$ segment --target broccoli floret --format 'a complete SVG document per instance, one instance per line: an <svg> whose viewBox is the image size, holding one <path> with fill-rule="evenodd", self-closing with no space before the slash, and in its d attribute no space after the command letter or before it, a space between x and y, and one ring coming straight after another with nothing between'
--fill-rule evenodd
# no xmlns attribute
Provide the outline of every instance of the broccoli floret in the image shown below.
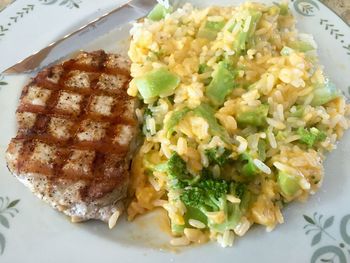
<svg viewBox="0 0 350 263"><path fill-rule="evenodd" d="M225 165L229 160L229 156L230 156L232 152L229 150L225 148L221 148L217 147L216 148L208 149L205 152L205 153L208 158L210 164L216 164L220 166L221 167Z"/></svg>
<svg viewBox="0 0 350 263"><path fill-rule="evenodd" d="M327 136L325 132L321 131L314 127L309 129L310 130L300 127L297 132L300 137L299 141L305 144L307 144L308 147L313 147L315 143L320 142L325 140Z"/></svg>
<svg viewBox="0 0 350 263"><path fill-rule="evenodd" d="M241 201L239 206L242 214L244 214L251 202L252 196L251 192L247 189L246 185L242 183L234 183L234 182L230 184L230 194L231 194L239 198Z"/></svg>
<svg viewBox="0 0 350 263"><path fill-rule="evenodd" d="M185 161L176 153L174 153L169 159L167 164L169 176L173 177L174 178L182 178L184 174L188 174Z"/></svg>
<svg viewBox="0 0 350 263"><path fill-rule="evenodd" d="M193 209L192 211L197 211L197 217L205 215L207 218L207 225L211 228L221 233L228 229L232 229L237 225L247 206L247 200L246 195L247 191L242 183L234 186L228 182L223 180L209 179L205 179L192 186L185 188L180 197L181 201L185 204L187 208ZM240 204L234 204L226 200L226 197L229 193L241 198L242 202L245 199L243 208L241 210ZM218 222L210 216L210 212L223 212L223 217L222 222ZM196 214L192 215L196 217Z"/></svg>
<svg viewBox="0 0 350 263"><path fill-rule="evenodd" d="M244 184L240 183L231 183L227 181L219 179L214 179L210 171L206 169L202 170L201 176L194 177L188 172L185 161L175 152L165 165L160 166L162 169L166 169L169 177L172 182L171 186L180 190L180 199L186 207L186 212L184 216L185 221L185 225L172 225L173 233L178 234L182 232L184 227L188 226L188 219L194 219L199 220L209 227L221 233L228 229L234 229L241 217L245 212L249 203L250 195ZM234 204L227 200L227 194L231 194L241 199L241 204ZM220 212L219 220L212 217L212 212Z"/></svg>
<svg viewBox="0 0 350 263"><path fill-rule="evenodd" d="M226 181L222 180L209 179L207 180L203 180L199 182L196 186L201 189L203 189L206 193L208 195L212 198L213 196L215 200L219 199L228 192L228 184Z"/></svg>
<svg viewBox="0 0 350 263"><path fill-rule="evenodd" d="M231 183L230 186L230 193L237 197L241 199L243 196L246 190L246 188L245 184L241 183Z"/></svg>
<svg viewBox="0 0 350 263"><path fill-rule="evenodd" d="M186 163L177 153L173 153L166 164L166 167L162 167L167 173L171 181L171 186L175 188L179 188L182 189L189 185L194 184L197 180L197 178L193 176L188 172L187 168Z"/></svg>
<svg viewBox="0 0 350 263"><path fill-rule="evenodd" d="M185 188L180 198L183 203L187 206L193 207L198 209L205 214L208 212L213 212L222 210L223 206L226 201L226 195L228 191L228 184L225 180L206 179L208 180L203 180L198 183L194 186Z"/></svg>
<svg viewBox="0 0 350 263"><path fill-rule="evenodd" d="M153 112L148 108L146 108L144 112L144 116L148 116L152 117L153 116Z"/></svg>
<svg viewBox="0 0 350 263"><path fill-rule="evenodd" d="M181 195L180 200L187 206L197 208L201 210L205 207L204 201L206 198L205 192L204 190L197 187L192 187L185 189Z"/></svg>

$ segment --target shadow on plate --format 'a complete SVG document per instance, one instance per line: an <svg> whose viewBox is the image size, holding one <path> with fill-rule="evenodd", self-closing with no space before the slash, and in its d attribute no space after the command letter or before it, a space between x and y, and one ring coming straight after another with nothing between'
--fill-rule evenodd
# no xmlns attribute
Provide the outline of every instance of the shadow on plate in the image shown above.
<svg viewBox="0 0 350 263"><path fill-rule="evenodd" d="M110 230L106 224L96 221L91 221L78 225L84 230L94 235L104 239L108 239L111 241L127 247L140 247L145 248L145 247L157 250L163 250L169 252L177 252L181 249L171 247L169 243L171 238L169 223L166 212L161 209L157 209L154 211L138 217L132 222L128 221L125 214L121 217L114 228Z"/></svg>

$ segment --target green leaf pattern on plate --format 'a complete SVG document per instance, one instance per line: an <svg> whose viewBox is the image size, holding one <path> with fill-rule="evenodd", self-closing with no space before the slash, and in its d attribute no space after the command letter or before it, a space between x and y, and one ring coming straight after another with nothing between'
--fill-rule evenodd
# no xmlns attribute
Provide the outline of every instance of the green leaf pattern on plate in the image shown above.
<svg viewBox="0 0 350 263"><path fill-rule="evenodd" d="M345 34L338 29L334 27L336 26L330 21L326 19L321 18L320 20L320 24L325 30L329 32L330 35L340 42L347 55L349 55L350 57L350 43L345 42L349 40L349 37L344 35ZM320 10L318 5L316 1L310 0L290 0L293 2L293 6L296 12L301 15L306 17L310 17L315 15L315 10Z"/></svg>
<svg viewBox="0 0 350 263"><path fill-rule="evenodd" d="M318 5L315 1L309 0L292 0L294 8L298 13L304 16L314 16L314 11L315 9L319 10L319 6Z"/></svg>
<svg viewBox="0 0 350 263"><path fill-rule="evenodd" d="M35 6L34 4L29 4L24 7L23 7L10 17L8 23L5 25L0 25L0 37L4 36L9 30L12 25L16 23L26 15L33 11Z"/></svg>
<svg viewBox="0 0 350 263"><path fill-rule="evenodd" d="M5 236L1 231L4 229L8 229L10 228L10 224L9 219L14 217L19 211L16 207L20 200L18 199L10 201L11 200L7 197L0 197L0 256L4 252L6 245L6 240Z"/></svg>
<svg viewBox="0 0 350 263"><path fill-rule="evenodd" d="M72 9L73 8L79 8L79 4L81 3L81 0L60 0L62 1L56 0L39 0L42 4L47 5L52 5L57 3L61 6L67 6L67 7Z"/></svg>
<svg viewBox="0 0 350 263"><path fill-rule="evenodd" d="M4 79L4 76L0 74L0 92L2 88L2 86L4 86L8 84Z"/></svg>
<svg viewBox="0 0 350 263"><path fill-rule="evenodd" d="M20 9L11 16L10 15L9 20L6 24L0 25L0 38L6 35L12 26L18 22L28 14L33 11L35 10L36 4L32 3L34 4L28 4ZM79 4L83 1L81 0L38 0L41 4L46 6L50 5L57 4L60 6L65 6L71 9L75 8L79 8L80 6Z"/></svg>
<svg viewBox="0 0 350 263"><path fill-rule="evenodd" d="M343 216L339 224L339 230L342 241L340 241L336 238L334 233L330 230L333 225L333 231L336 225L334 224L335 218L334 216L327 217L324 221L323 215L315 212L312 217L307 215L303 215L304 220L308 223L304 226L305 234L312 236L311 242L311 246L315 246L321 243L322 241L325 242L331 241L331 245L327 244L316 249L312 255L310 262L312 263L323 262L333 263L337 262L342 263L346 263L350 261L350 233L348 233L350 225L350 214Z"/></svg>
<svg viewBox="0 0 350 263"><path fill-rule="evenodd" d="M328 20L326 19L320 19L320 25L323 26L325 30L329 32L331 36L332 36L342 44L347 53L347 55L350 55L350 44L346 44L344 39L348 39L350 38L346 38L344 34L339 31L339 29L335 28L334 24Z"/></svg>

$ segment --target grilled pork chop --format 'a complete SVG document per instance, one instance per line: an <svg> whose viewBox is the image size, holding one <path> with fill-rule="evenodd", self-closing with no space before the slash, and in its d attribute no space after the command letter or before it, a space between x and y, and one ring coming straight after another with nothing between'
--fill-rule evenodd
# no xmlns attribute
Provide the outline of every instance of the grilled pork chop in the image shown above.
<svg viewBox="0 0 350 263"><path fill-rule="evenodd" d="M35 194L63 213L71 217L72 221L82 221L90 219L99 219L103 221L109 221L110 226L114 225L122 208L122 200L126 195L129 176L129 163L136 131L136 121L134 117L134 111L135 101L125 93L130 79L129 70L129 62L118 55L107 54L101 51L90 53L82 52L75 58L42 71L23 89L17 113L18 133L9 144L6 157L9 170Z"/></svg>

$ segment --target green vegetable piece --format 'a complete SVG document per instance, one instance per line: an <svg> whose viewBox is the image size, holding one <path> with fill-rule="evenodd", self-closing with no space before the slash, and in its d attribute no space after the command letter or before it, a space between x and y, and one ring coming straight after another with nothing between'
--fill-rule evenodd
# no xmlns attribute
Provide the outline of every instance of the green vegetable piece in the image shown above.
<svg viewBox="0 0 350 263"><path fill-rule="evenodd" d="M268 8L268 14L274 16L280 13L280 9L278 5L276 5L278 4L274 5Z"/></svg>
<svg viewBox="0 0 350 263"><path fill-rule="evenodd" d="M260 139L258 143L258 154L259 158L261 161L265 161L266 157L266 144L265 140Z"/></svg>
<svg viewBox="0 0 350 263"><path fill-rule="evenodd" d="M153 171L162 172L166 172L167 170L167 163L163 163L155 165L153 169L155 170Z"/></svg>
<svg viewBox="0 0 350 263"><path fill-rule="evenodd" d="M330 101L340 96L340 93L333 82L332 82L327 78L325 81L324 85L321 86L314 89L314 96L312 101L311 102L311 106L319 106L329 102Z"/></svg>
<svg viewBox="0 0 350 263"><path fill-rule="evenodd" d="M193 183L196 179L188 172L187 168L186 163L177 153L173 153L172 155L167 162L167 165L166 170L169 177L172 182L172 187L181 189Z"/></svg>
<svg viewBox="0 0 350 263"><path fill-rule="evenodd" d="M303 53L310 51L315 50L315 47L311 44L305 41L301 41L300 40L296 41L290 42L288 46L284 46L281 51L280 54L284 56L288 56L294 52L296 51L299 52L305 52Z"/></svg>
<svg viewBox="0 0 350 263"><path fill-rule="evenodd" d="M186 187L180 197L180 198L185 205L196 208L200 210L204 213L209 211L213 212L214 211L219 211L221 207L221 199L226 199L226 194L228 190L228 184L225 180L207 179L197 183L197 184L191 187Z"/></svg>
<svg viewBox="0 0 350 263"><path fill-rule="evenodd" d="M207 21L205 25L205 28L212 30L219 31L225 26L225 21L217 21L219 22L211 21Z"/></svg>
<svg viewBox="0 0 350 263"><path fill-rule="evenodd" d="M189 219L194 219L199 221L205 224L206 225L208 224L208 220L206 216L202 211L197 208L196 208L189 206L187 207L186 208L186 212L184 216L185 221L186 223L186 227L190 227L192 226L188 223Z"/></svg>
<svg viewBox="0 0 350 263"><path fill-rule="evenodd" d="M203 103L201 105L194 109L194 114L201 117L207 121L209 125L209 129L212 134L212 135L219 136L224 142L228 143L232 142L232 140L229 135L227 131L220 125L214 115L215 111L210 105Z"/></svg>
<svg viewBox="0 0 350 263"><path fill-rule="evenodd" d="M325 132L321 131L314 127L309 129L310 130L300 127L297 131L297 133L300 137L299 141L305 144L310 148L314 146L315 143L325 140L327 136Z"/></svg>
<svg viewBox="0 0 350 263"><path fill-rule="evenodd" d="M157 97L157 96L164 97L171 95L180 82L180 78L176 75L170 72L165 68L160 68L147 73L143 76L135 79L136 87L137 85L138 90L143 98L146 99Z"/></svg>
<svg viewBox="0 0 350 263"><path fill-rule="evenodd" d="M172 114L168 121L166 122L164 128L166 132L168 138L170 137L175 130L176 125L180 122L180 120L184 118L185 116L190 110L190 109L186 107L182 109L174 112Z"/></svg>
<svg viewBox="0 0 350 263"><path fill-rule="evenodd" d="M171 222L171 232L175 235L182 235L184 233L185 225L181 225L177 224Z"/></svg>
<svg viewBox="0 0 350 263"><path fill-rule="evenodd" d="M147 107L144 112L144 117L147 116L153 117L151 116L153 116L153 112L151 111L152 110Z"/></svg>
<svg viewBox="0 0 350 263"><path fill-rule="evenodd" d="M279 187L280 187L283 194L288 197L291 197L295 195L300 188L301 190L299 183L298 184L298 179L294 176L282 171L279 171L277 180Z"/></svg>
<svg viewBox="0 0 350 263"><path fill-rule="evenodd" d="M232 32L235 27L236 27L237 23L237 21L234 21L227 29L227 31Z"/></svg>
<svg viewBox="0 0 350 263"><path fill-rule="evenodd" d="M286 139L288 135L287 133L282 131L278 131L276 137L277 140L282 141Z"/></svg>
<svg viewBox="0 0 350 263"><path fill-rule="evenodd" d="M240 209L243 214L247 211L252 201L252 195L247 189L243 194L241 198L240 198L241 200L240 205Z"/></svg>
<svg viewBox="0 0 350 263"><path fill-rule="evenodd" d="M246 185L242 183L231 182L230 185L229 189L229 193L237 197L238 198L242 199L243 196L246 191Z"/></svg>
<svg viewBox="0 0 350 263"><path fill-rule="evenodd" d="M205 93L206 95L214 106L219 106L223 104L227 95L229 95L232 91L234 89L235 85L234 81L237 74L237 72L229 69L227 63L220 61L217 68L213 73L213 78L210 83L206 88Z"/></svg>
<svg viewBox="0 0 350 263"><path fill-rule="evenodd" d="M145 154L143 160L143 164L145 168L153 172L154 171L162 172L166 172L168 168L168 163L165 163L155 164L149 159L151 159L149 154Z"/></svg>
<svg viewBox="0 0 350 263"><path fill-rule="evenodd" d="M206 195L211 195L209 196L216 198L214 199L218 199L220 198L228 192L228 184L226 181L217 179L209 179L205 180L199 181L197 185L196 186L204 190Z"/></svg>
<svg viewBox="0 0 350 263"><path fill-rule="evenodd" d="M146 108L144 112L144 120L146 120L148 118L152 117L153 115L152 111L148 108ZM150 132L150 131L145 124L145 121L142 128L143 135L144 134L146 137Z"/></svg>
<svg viewBox="0 0 350 263"><path fill-rule="evenodd" d="M253 158L247 153L245 152L240 155L240 160L244 161L244 165L242 166L241 173L248 178L253 178L258 172L258 171L253 161Z"/></svg>
<svg viewBox="0 0 350 263"><path fill-rule="evenodd" d="M241 199L240 204L233 204L229 202L223 203L222 210L225 212L226 218L224 222L220 224L210 224L210 227L215 230L222 233L226 230L234 229L237 225L241 219L242 215L244 215L248 208L250 204L251 196L250 192L246 188L246 186L242 183L237 183L231 182L229 188L229 193Z"/></svg>
<svg viewBox="0 0 350 263"><path fill-rule="evenodd" d="M305 41L300 41L294 41L289 43L289 47L297 51L302 52L307 52L313 50L315 50L314 46L313 46L309 43Z"/></svg>
<svg viewBox="0 0 350 263"><path fill-rule="evenodd" d="M245 164L242 169L242 174L246 176L247 177L253 177L256 173L257 171L255 165L251 162L249 162Z"/></svg>
<svg viewBox="0 0 350 263"><path fill-rule="evenodd" d="M208 226L222 232L227 228L226 221L222 224L217 224L210 219L207 215L211 212L223 211L227 220L231 219L228 208L228 203L226 199L226 195L228 191L228 182L221 180L207 179L202 181L201 181L194 186L185 188L180 197L181 201L188 207L192 207L197 209L201 211L207 218L207 222Z"/></svg>
<svg viewBox="0 0 350 263"><path fill-rule="evenodd" d="M198 73L201 74L205 73L209 67L208 65L204 64L200 64L198 69Z"/></svg>
<svg viewBox="0 0 350 263"><path fill-rule="evenodd" d="M230 156L232 152L229 150L225 148L221 148L218 147L214 148L205 150L205 153L208 158L210 164L216 164L222 167L229 161L229 156Z"/></svg>
<svg viewBox="0 0 350 263"><path fill-rule="evenodd" d="M285 46L281 49L280 54L283 56L288 56L294 52L295 51L291 48L287 46Z"/></svg>
<svg viewBox="0 0 350 263"><path fill-rule="evenodd" d="M198 32L197 37L201 38L205 38L212 41L216 39L217 33L216 31L211 30L204 28L200 28Z"/></svg>
<svg viewBox="0 0 350 263"><path fill-rule="evenodd" d="M250 19L246 18L243 22L240 30L236 36L236 38L233 44L233 49L239 54L247 49L247 46L251 45L257 25L259 22L262 15L261 11L249 10L250 15Z"/></svg>
<svg viewBox="0 0 350 263"><path fill-rule="evenodd" d="M236 118L237 121L239 125L250 125L260 127L260 126L264 126L266 123L266 118L268 114L269 106L264 104L263 104L256 107L249 107L249 106L242 108L240 112L237 113Z"/></svg>
<svg viewBox="0 0 350 263"><path fill-rule="evenodd" d="M164 5L158 4L150 11L150 12L147 17L152 20L154 21L158 21L164 18L166 14L170 13L171 11L170 7L169 9L168 9L163 6Z"/></svg>
<svg viewBox="0 0 350 263"><path fill-rule="evenodd" d="M209 221L209 226L216 231L222 233L226 231L227 230L232 230L236 227L240 220L242 216L243 215L239 204L233 204L229 202L228 202L224 204L224 209L226 216L226 218L224 222L220 224L210 223Z"/></svg>
<svg viewBox="0 0 350 263"><path fill-rule="evenodd" d="M188 210L190 214L185 216L185 218L195 218L204 223L209 227L221 233L228 229L232 230L238 223L250 204L250 193L246 189L245 185L238 183L229 183L223 180L214 179L209 177L204 177L202 180L192 186L185 188L180 196L181 201L186 205L186 207L194 210ZM225 214L224 222L218 224L209 217L207 213L221 211ZM227 193L229 193L241 198L241 204L233 204L226 199ZM204 221L203 215L205 216L207 221Z"/></svg>
<svg viewBox="0 0 350 263"><path fill-rule="evenodd" d="M289 10L288 3L280 3L279 5L278 3L279 10L279 14L283 16L285 16L289 14Z"/></svg>
<svg viewBox="0 0 350 263"><path fill-rule="evenodd" d="M208 65L204 64L200 64L198 69L198 73L201 74L205 73L206 72L210 69ZM212 77L209 77L203 80L204 85L208 85L212 80Z"/></svg>
<svg viewBox="0 0 350 263"><path fill-rule="evenodd" d="M225 22L223 21L217 22L211 21L207 21L204 26L199 29L197 36L201 38L206 38L210 40L215 40L218 32L225 26Z"/></svg>
<svg viewBox="0 0 350 263"><path fill-rule="evenodd" d="M291 113L290 114L291 117L296 117L300 118L303 117L305 108L303 105L296 105L296 111Z"/></svg>

